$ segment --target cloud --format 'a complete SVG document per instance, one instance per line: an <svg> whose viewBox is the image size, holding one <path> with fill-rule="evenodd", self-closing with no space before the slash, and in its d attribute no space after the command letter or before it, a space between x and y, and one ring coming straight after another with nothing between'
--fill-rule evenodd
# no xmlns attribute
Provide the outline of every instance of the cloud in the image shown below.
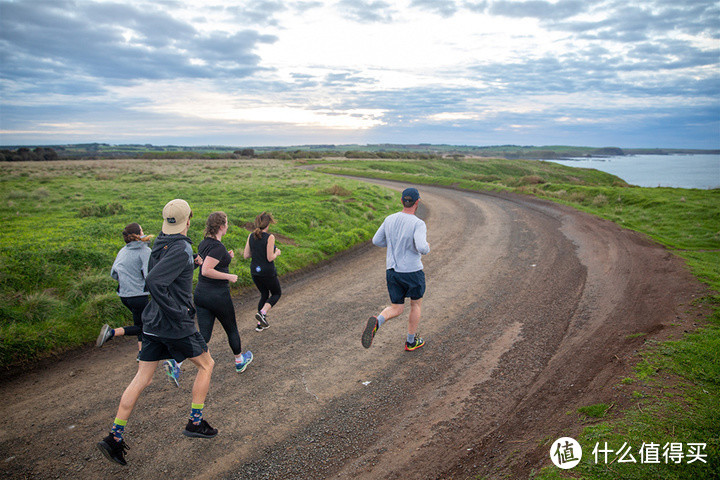
<svg viewBox="0 0 720 480"><path fill-rule="evenodd" d="M375 1L369 0L341 0L335 5L344 17L362 23L388 23L392 21L395 11L389 3L379 0Z"/></svg>
<svg viewBox="0 0 720 480"><path fill-rule="evenodd" d="M249 30L230 33L220 31L201 33L189 23L176 19L167 12L155 9L115 3L73 2L61 0L57 2L2 2L3 14L0 18L0 54L4 60L3 77L12 81L31 80L51 83L70 77L93 77L100 81L130 81L182 77L216 77L225 75L244 76L257 71L260 58L253 52L259 44L275 42L276 37Z"/></svg>
<svg viewBox="0 0 720 480"><path fill-rule="evenodd" d="M425 9L438 14L444 17L449 17L453 15L457 12L458 8L454 0L412 0L410 6Z"/></svg>
<svg viewBox="0 0 720 480"><path fill-rule="evenodd" d="M248 3L244 6L239 6L227 7L226 11L234 16L235 20L242 24L250 23L260 25L277 25L276 15L288 9L282 1L261 0L257 0ZM314 2L303 2L298 7L301 11L312 7Z"/></svg>
<svg viewBox="0 0 720 480"><path fill-rule="evenodd" d="M489 14L517 18L524 18L529 17L547 20L554 20L572 17L582 12L587 8L588 2L584 2L580 0L561 0L555 3L541 0L513 1L504 0L499 1L493 1L488 10Z"/></svg>

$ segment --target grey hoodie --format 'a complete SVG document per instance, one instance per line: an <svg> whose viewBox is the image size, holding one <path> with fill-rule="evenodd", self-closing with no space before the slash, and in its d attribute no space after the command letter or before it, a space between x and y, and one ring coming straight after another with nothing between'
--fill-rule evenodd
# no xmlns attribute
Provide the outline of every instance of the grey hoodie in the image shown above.
<svg viewBox="0 0 720 480"><path fill-rule="evenodd" d="M118 281L118 295L121 297L132 297L148 295L148 291L145 284L145 279L148 272L148 262L150 257L151 251L150 247L143 241L133 241L126 244L118 253L111 269L111 277Z"/></svg>
<svg viewBox="0 0 720 480"><path fill-rule="evenodd" d="M149 271L146 281L152 299L142 313L143 332L155 336L174 339L186 337L195 333L197 329L193 318L195 314L192 298L193 271L195 267L190 238L181 234L168 235L161 233L155 241L148 265Z"/></svg>

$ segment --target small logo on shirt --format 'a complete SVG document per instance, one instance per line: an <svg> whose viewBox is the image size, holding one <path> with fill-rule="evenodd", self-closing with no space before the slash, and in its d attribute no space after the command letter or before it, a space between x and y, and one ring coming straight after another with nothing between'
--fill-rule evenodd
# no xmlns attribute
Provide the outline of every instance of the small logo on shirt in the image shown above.
<svg viewBox="0 0 720 480"><path fill-rule="evenodd" d="M260 266L256 266L255 269L255 271L259 273L260 271L261 273L261 268Z"/></svg>

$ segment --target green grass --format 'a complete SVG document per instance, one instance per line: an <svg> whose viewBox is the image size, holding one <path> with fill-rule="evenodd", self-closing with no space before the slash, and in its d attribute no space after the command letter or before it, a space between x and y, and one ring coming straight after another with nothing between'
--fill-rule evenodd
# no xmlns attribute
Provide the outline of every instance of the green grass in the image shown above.
<svg viewBox="0 0 720 480"><path fill-rule="evenodd" d="M185 198L195 212L188 235L197 245L202 238L205 220L212 211L223 210L228 214L230 229L222 242L237 253L230 270L239 276L238 287L252 285L248 262L241 255L248 233L245 227L263 210L271 211L278 223L271 227L284 253L275 262L281 275L313 264L371 238L382 219L396 209L397 202L389 190L355 181L335 178L295 168L290 164L272 160L203 160L147 161L124 160L120 161L77 161L10 163L0 164L0 356L0 367L24 363L92 341L103 322L118 326L131 322L129 311L121 304L115 292L116 283L108 275L117 251L124 245L121 232L126 224L135 221L142 225L146 233L159 234L162 208L171 198Z"/></svg>
<svg viewBox="0 0 720 480"><path fill-rule="evenodd" d="M711 313L700 328L679 340L650 345L642 351L634 376L622 379L616 388L626 389L635 400L635 406L625 411L610 410L602 404L580 408L578 415L578 428L602 412L601 421L585 427L579 440L584 449L583 462L570 472L548 467L531 475L545 480L562 478L609 479L703 479L720 478L720 294L720 190L709 190L631 187L617 177L594 170L566 168L547 162L476 159L453 160L444 159L425 161L345 161L329 160L319 163L319 169L324 172L400 180L422 184L453 186L473 190L504 190L546 198L610 220L626 228L644 233L684 259L695 276L710 287L712 293L696 302L709 306ZM594 464L592 449L597 442L618 450L625 441L634 448L634 455L644 442L665 443L706 443L707 463L653 464L628 463Z"/></svg>

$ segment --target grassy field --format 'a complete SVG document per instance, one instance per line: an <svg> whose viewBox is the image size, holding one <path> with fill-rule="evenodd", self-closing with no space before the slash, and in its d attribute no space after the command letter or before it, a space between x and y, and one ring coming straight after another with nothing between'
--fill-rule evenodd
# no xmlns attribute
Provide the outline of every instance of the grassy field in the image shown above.
<svg viewBox="0 0 720 480"><path fill-rule="evenodd" d="M201 239L206 216L217 209L227 212L231 226L223 242L237 253L242 252L248 233L245 228L263 209L272 212L278 222L272 228L284 253L276 262L280 274L300 269L371 238L382 219L397 208L397 201L388 190L358 182L334 178L295 168L290 163L267 160L194 160L156 161L125 160L121 161L77 161L10 163L0 165L0 366L22 364L93 341L103 322L118 326L131 323L129 312L120 302L115 291L117 283L108 275L117 251L124 245L121 234L126 223L138 221L147 233L158 234L161 226L161 209L172 198L185 198L194 210L189 236L197 245ZM238 286L252 285L248 261L237 254L230 271L239 275Z"/></svg>
<svg viewBox="0 0 720 480"><path fill-rule="evenodd" d="M564 471L554 467L544 469L532 476L543 480L563 478L606 479L711 479L720 478L720 293L720 190L709 190L630 187L616 177L598 171L576 169L545 162L474 159L453 160L443 159L419 162L326 160L318 164L318 169L323 172L380 178L408 180L422 184L445 185L474 190L501 190L534 195L568 205L613 221L625 227L648 235L684 259L695 275L714 292L696 302L710 306L711 314L704 325L681 340L647 345L641 353L635 374L619 383L618 388L629 389L636 400L635 406L623 412L606 405L589 405L577 412L572 412L584 432L578 440L584 449L583 461L572 470ZM706 443L707 463L682 461L680 465L663 462L662 451L664 445L681 442L686 452L688 443ZM633 447L637 463L595 464L592 450L597 442L619 449L625 442ZM637 451L644 442L659 443L660 464L641 464Z"/></svg>

